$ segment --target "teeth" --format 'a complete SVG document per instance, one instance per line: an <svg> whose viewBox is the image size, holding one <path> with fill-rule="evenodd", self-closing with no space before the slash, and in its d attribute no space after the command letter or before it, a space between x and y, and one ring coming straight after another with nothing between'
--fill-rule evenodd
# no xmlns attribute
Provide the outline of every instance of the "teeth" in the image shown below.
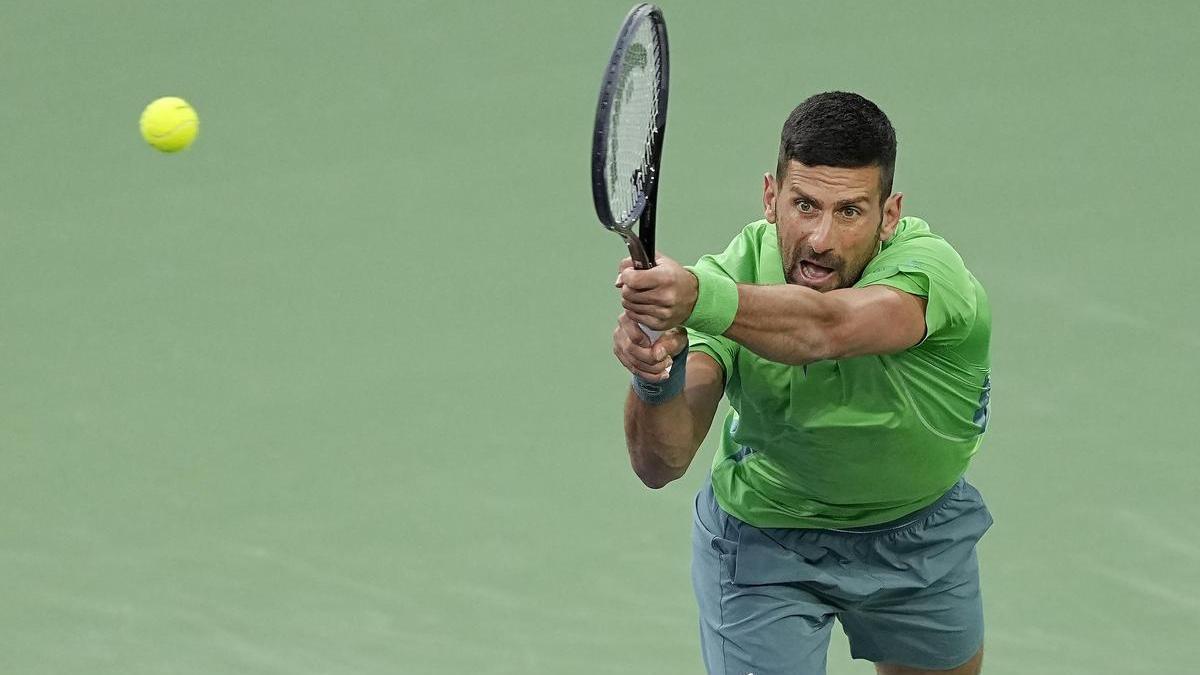
<svg viewBox="0 0 1200 675"><path fill-rule="evenodd" d="M829 273L828 269L815 265L806 261L803 261L801 266L806 275L810 277L820 277L825 276Z"/></svg>

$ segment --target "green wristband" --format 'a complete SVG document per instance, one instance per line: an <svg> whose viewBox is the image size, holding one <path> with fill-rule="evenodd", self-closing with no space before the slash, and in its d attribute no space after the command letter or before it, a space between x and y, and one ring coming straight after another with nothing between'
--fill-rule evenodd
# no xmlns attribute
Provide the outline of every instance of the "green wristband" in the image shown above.
<svg viewBox="0 0 1200 675"><path fill-rule="evenodd" d="M701 268L686 267L698 279L698 293L695 305L690 315L684 323L686 327L708 335L717 336L721 335L732 325L738 309L738 294L736 281L719 272Z"/></svg>

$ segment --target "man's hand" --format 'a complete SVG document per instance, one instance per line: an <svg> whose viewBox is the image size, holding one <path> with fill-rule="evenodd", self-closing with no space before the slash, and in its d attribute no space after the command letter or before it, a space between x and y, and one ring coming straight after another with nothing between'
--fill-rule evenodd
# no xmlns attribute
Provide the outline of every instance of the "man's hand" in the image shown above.
<svg viewBox="0 0 1200 675"><path fill-rule="evenodd" d="M621 364L633 374L649 382L658 382L667 378L673 355L678 354L684 347L687 341L686 333L681 329L667 331L652 345L631 314L627 311L621 313L613 337L613 353Z"/></svg>
<svg viewBox="0 0 1200 675"><path fill-rule="evenodd" d="M660 255L656 261L656 267L646 270L634 269L631 259L627 258L621 262L615 286L620 289L623 306L633 320L653 329L663 331L681 326L692 312L698 296L698 279L674 260Z"/></svg>

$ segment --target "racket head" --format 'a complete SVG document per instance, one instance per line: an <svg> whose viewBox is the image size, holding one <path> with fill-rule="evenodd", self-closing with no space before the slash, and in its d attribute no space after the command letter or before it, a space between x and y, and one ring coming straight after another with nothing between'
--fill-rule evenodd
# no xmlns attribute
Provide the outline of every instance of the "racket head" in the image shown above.
<svg viewBox="0 0 1200 675"><path fill-rule="evenodd" d="M604 72L597 107L593 134L591 175L595 210L602 225L626 238L636 264L653 266L655 206L669 90L669 61L666 28L661 10L652 4L639 4L630 10L623 22ZM640 225L636 236L631 229L638 221Z"/></svg>

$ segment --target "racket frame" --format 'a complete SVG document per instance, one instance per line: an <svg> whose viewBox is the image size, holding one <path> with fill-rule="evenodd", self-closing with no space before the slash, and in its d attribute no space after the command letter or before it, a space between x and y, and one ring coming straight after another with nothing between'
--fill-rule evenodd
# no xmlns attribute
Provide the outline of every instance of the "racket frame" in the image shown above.
<svg viewBox="0 0 1200 675"><path fill-rule="evenodd" d="M633 7L624 19L605 70L598 100L593 133L592 166L593 199L597 215L604 227L618 234L625 242L636 269L648 269L654 266L656 215L656 203L661 172L661 159L666 126L667 105L669 89L669 49L665 22L661 10L653 4L643 3ZM659 73L655 115L649 141L647 169L648 175L643 178L643 187L625 221L618 222L611 210L604 173L607 156L608 122L609 106L617 87L623 58L641 21L650 21L652 30L659 45ZM638 222L638 232L632 232L633 224Z"/></svg>

